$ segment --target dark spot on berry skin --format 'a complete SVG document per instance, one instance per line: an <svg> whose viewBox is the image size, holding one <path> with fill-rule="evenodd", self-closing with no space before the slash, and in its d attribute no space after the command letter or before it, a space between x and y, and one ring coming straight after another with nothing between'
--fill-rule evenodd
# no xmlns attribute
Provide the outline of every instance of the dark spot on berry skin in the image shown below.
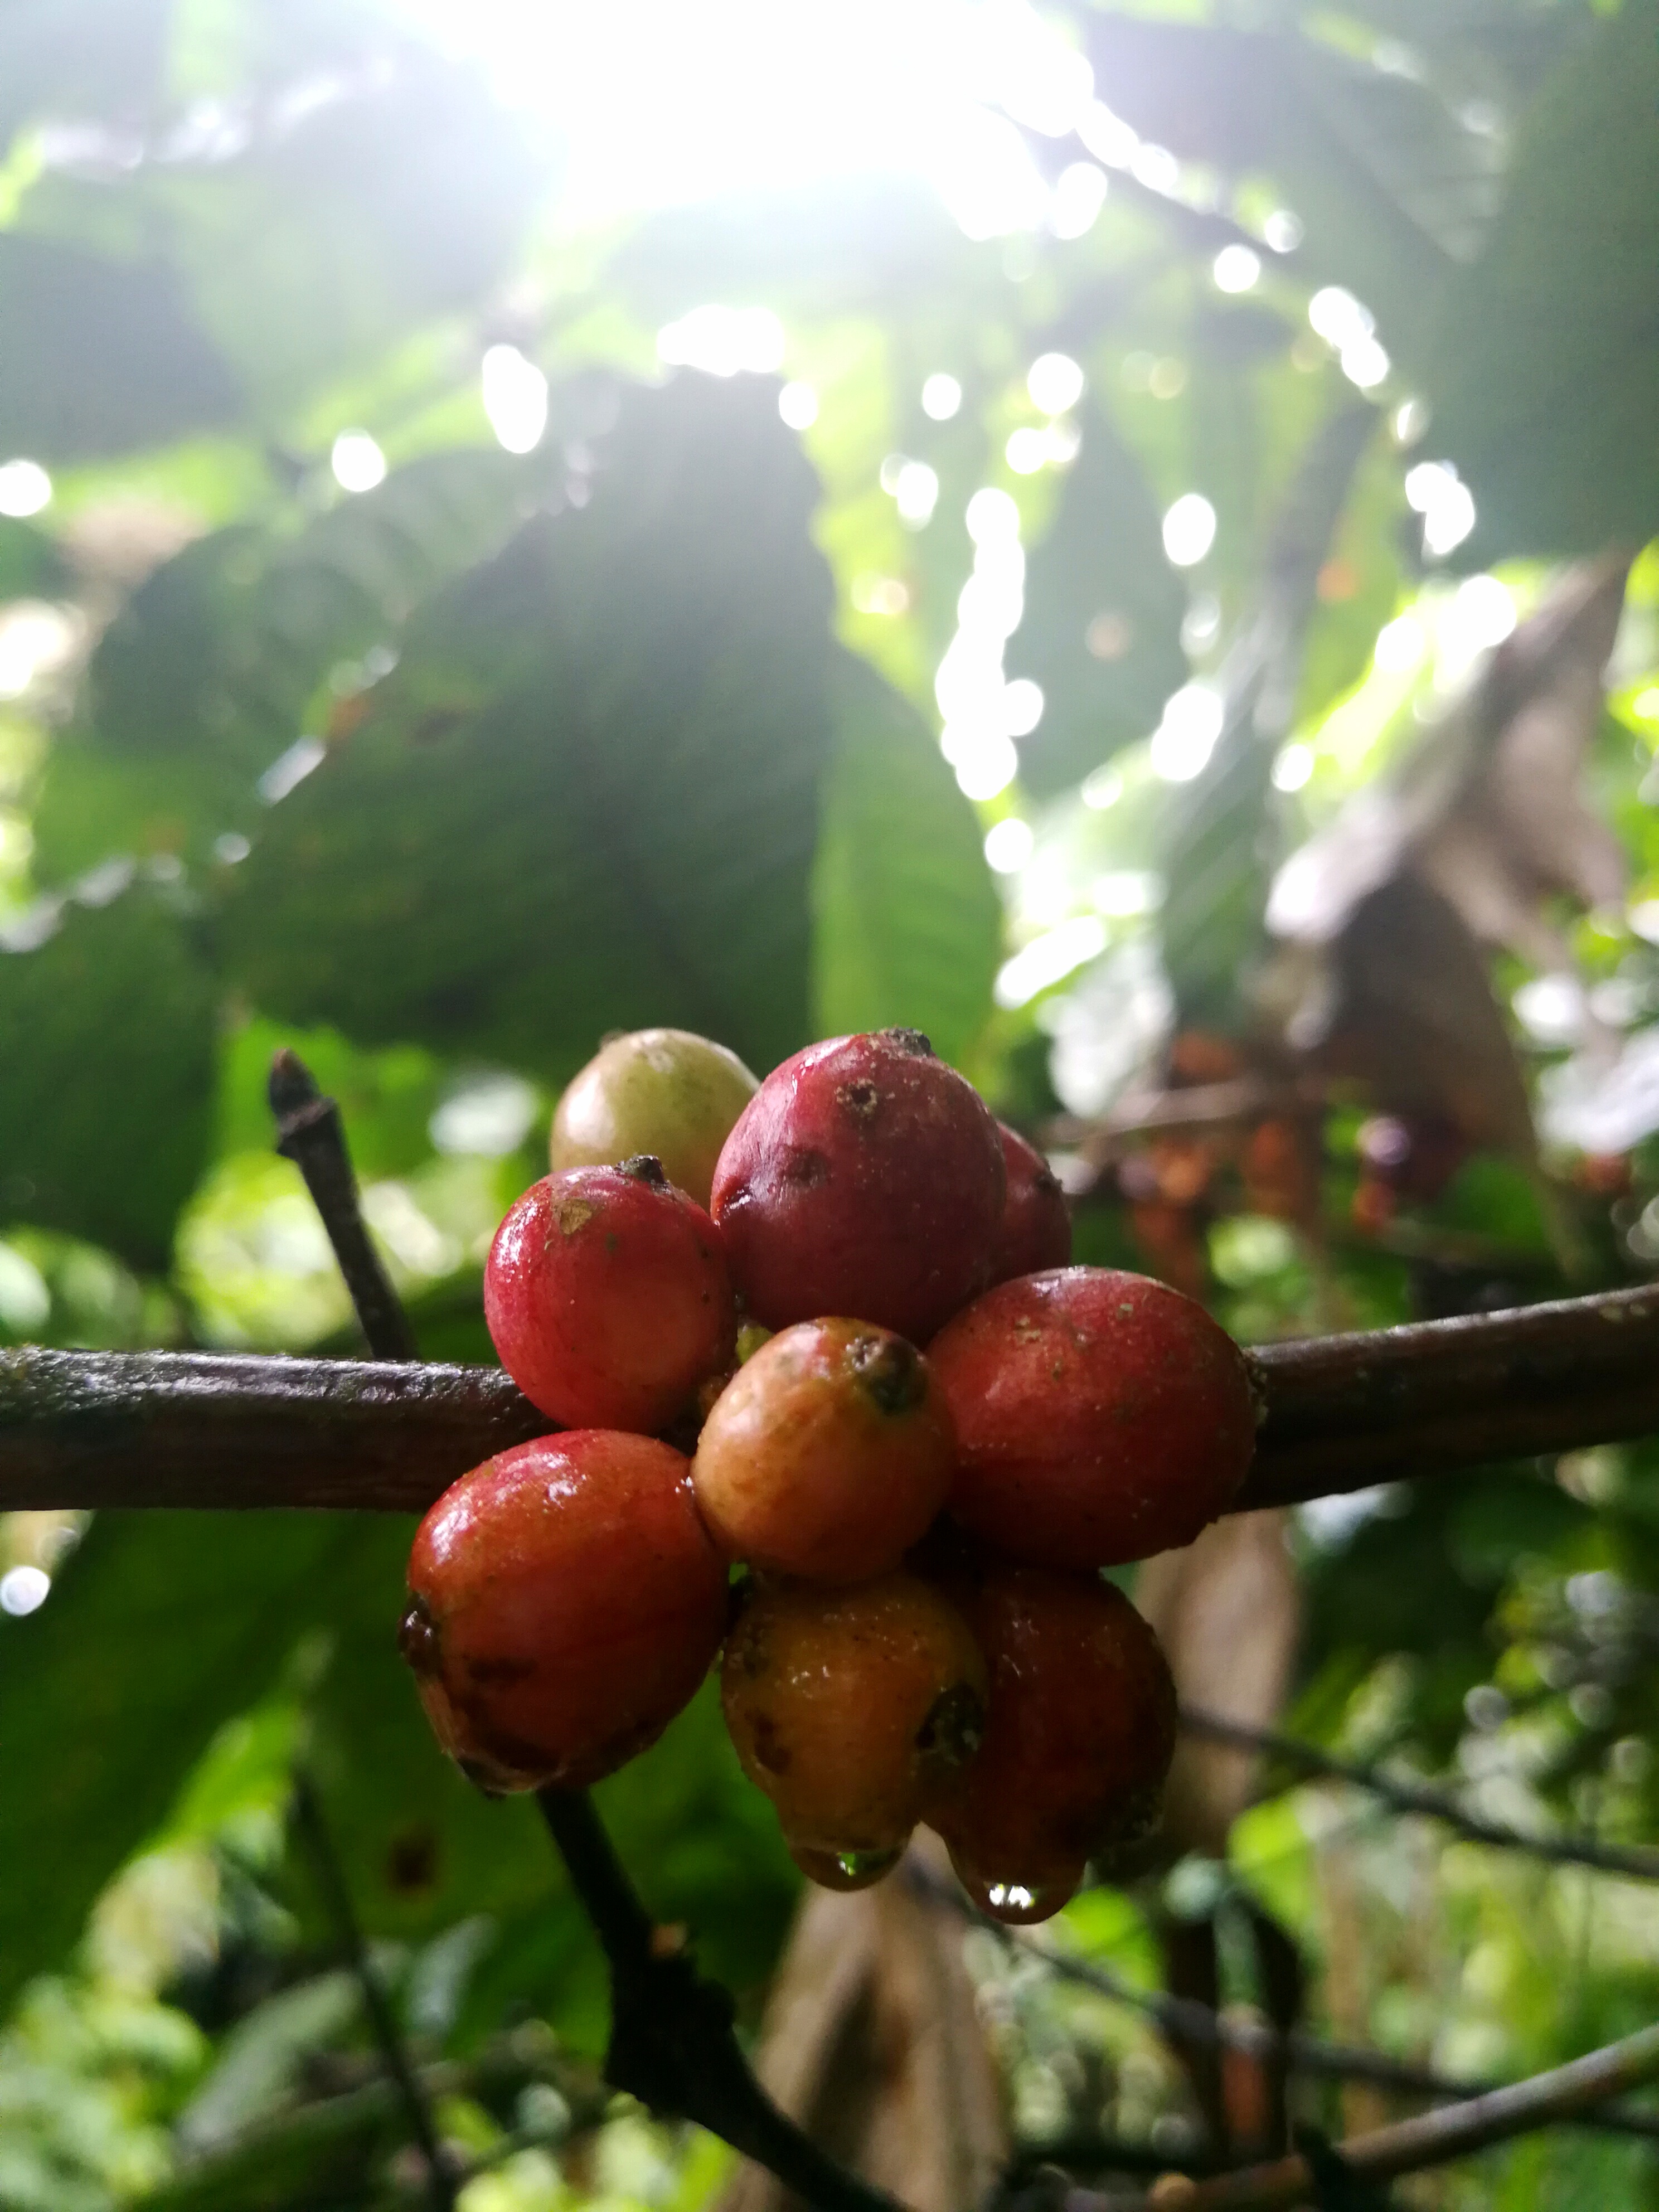
<svg viewBox="0 0 1659 2212"><path fill-rule="evenodd" d="M823 1153L810 1148L797 1148L790 1150L782 1166L781 1178L785 1182L804 1188L819 1188L827 1182L830 1176L830 1163Z"/></svg>
<svg viewBox="0 0 1659 2212"><path fill-rule="evenodd" d="M423 1598L414 1596L399 1624L398 1633L398 1648L404 1659L418 1675L437 1675L441 1662L440 1631Z"/></svg>
<svg viewBox="0 0 1659 2212"><path fill-rule="evenodd" d="M878 1085L867 1079L860 1079L840 1086L835 1094L836 1105L852 1115L859 1122L866 1124L873 1119L880 1104L881 1096Z"/></svg>
<svg viewBox="0 0 1659 2212"><path fill-rule="evenodd" d="M535 1662L528 1659L503 1656L495 1658L470 1658L464 1663L468 1680L481 1684L507 1685L521 1680L535 1672Z"/></svg>
<svg viewBox="0 0 1659 2212"><path fill-rule="evenodd" d="M631 1157L621 1164L620 1172L635 1181L657 1188L667 1188L668 1180L661 1160L656 1156L647 1154Z"/></svg>
<svg viewBox="0 0 1659 2212"><path fill-rule="evenodd" d="M872 1334L852 1338L848 1346L848 1360L860 1387L881 1413L896 1418L912 1411L924 1401L927 1393L927 1376L919 1352L905 1339L894 1335Z"/></svg>
<svg viewBox="0 0 1659 2212"><path fill-rule="evenodd" d="M985 1711L982 1700L970 1685L959 1682L943 1692L930 1709L915 1740L917 1750L921 1758L952 1769L965 1765L980 1747L984 1733Z"/></svg>
<svg viewBox="0 0 1659 2212"><path fill-rule="evenodd" d="M752 1716L751 1723L755 1756L758 1764L771 1773L781 1776L788 1773L792 1765L792 1755L779 1740L779 1732L772 1718L763 1711Z"/></svg>
<svg viewBox="0 0 1659 2212"><path fill-rule="evenodd" d="M385 1877L387 1886L396 1893L409 1895L430 1890L435 1883L438 1864L438 1838L430 1827L421 1826L400 1831L390 1842L386 1857Z"/></svg>
<svg viewBox="0 0 1659 2212"><path fill-rule="evenodd" d="M881 1041L912 1057L933 1057L933 1049L927 1035L914 1029L894 1026L877 1033Z"/></svg>

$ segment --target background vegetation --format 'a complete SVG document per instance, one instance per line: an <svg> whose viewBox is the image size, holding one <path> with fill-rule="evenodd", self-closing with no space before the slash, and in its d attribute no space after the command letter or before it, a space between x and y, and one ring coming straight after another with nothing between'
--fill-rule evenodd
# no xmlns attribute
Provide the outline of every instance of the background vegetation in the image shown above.
<svg viewBox="0 0 1659 2212"><path fill-rule="evenodd" d="M349 1349L349 1311L295 1171L271 1154L264 1072L287 1040L342 1101L368 1209L431 1357L486 1359L477 1269L500 1211L538 1170L550 1103L605 1030L660 1020L708 1030L763 1069L813 1035L914 1023L1063 1159L1084 1255L1167 1273L1252 1338L1472 1310L1642 1275L1659 1254L1659 9L1651 0L1364 0L899 11L708 12L701 77L666 15L630 24L627 64L565 14L274 0L9 0L0 49L0 1341ZM14 1516L0 1540L0 2203L44 2212L396 2202L401 2136L289 1802L301 1758L418 2054L440 2062L445 2130L495 2163L468 2187L468 2212L590 2199L696 2206L726 2172L719 2146L583 2106L605 2020L601 1962L527 1807L478 1802L434 1750L391 1643L408 1528L344 1516ZM1231 1613L1226 1561L1165 1622L1187 1681L1326 1746L1447 1774L1498 1818L1650 1837L1659 1607L1659 1451L1641 1446L1303 1511ZM1455 1845L1325 1784L1246 1798L1237 1770L1193 1761L1161 1875L1079 1900L1058 1938L1139 1988L1176 1974L1182 1926L1212 1929L1224 2000L1257 2002L1246 1905L1265 1905L1301 1949L1315 2026L1462 2074L1528 2071L1653 2016L1659 1916L1648 1890ZM706 1698L600 1798L642 1888L756 2015L795 1894L793 1870ZM975 1942L969 1957L1027 2145L1095 2125L1174 2159L1195 2141L1191 2087L1145 2017ZM1541 2137L1424 2186L1443 2206L1659 2203L1650 2145L1584 2132Z"/></svg>

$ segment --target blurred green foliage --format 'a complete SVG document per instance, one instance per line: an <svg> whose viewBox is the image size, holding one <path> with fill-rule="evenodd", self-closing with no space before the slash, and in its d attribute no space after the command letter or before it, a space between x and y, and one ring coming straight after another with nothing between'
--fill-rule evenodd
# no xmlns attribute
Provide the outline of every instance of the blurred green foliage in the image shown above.
<svg viewBox="0 0 1659 2212"><path fill-rule="evenodd" d="M683 1022L767 1066L814 1035L905 1021L1064 1152L1169 1075L1173 1035L1275 1081L1299 1048L1263 909L1274 871L1463 696L1507 618L1547 603L1557 562L1659 534L1659 10L1651 0L1356 0L1347 8L1054 5L1043 16L1096 72L1082 135L1020 125L1040 211L974 237L920 179L878 176L596 216L566 202L555 134L388 0L11 0L0 40L0 1342L353 1348L348 1307L295 1171L270 1154L269 1055L292 1042L342 1105L369 1214L429 1357L487 1360L477 1275L495 1220L538 1170L551 1097L609 1028ZM470 2185L466 2212L600 2201L698 2206L727 2170L714 2146L622 2113L560 2166L605 2027L602 1962L526 1807L484 1803L435 1753L392 1645L407 1528L316 1516L128 1514L0 1523L0 1565L52 1577L48 1601L0 1627L0 2204L31 2212L397 2202L400 2128L286 1804L301 1756L419 2057L447 2066L446 2130L500 2163ZM1544 1160L1487 1149L1376 1214L1365 1125L1387 1085L1335 1098L1296 1201L1236 1146L1105 1134L1078 1211L1078 1256L1171 1273L1250 1337L1467 1310L1559 1291L1565 1218L1591 1279L1621 1281L1659 1261L1651 1046L1659 1011L1659 549L1635 566L1583 781L1626 854L1626 903L1533 885L1591 994L1592 1049L1547 1019L1551 960L1513 945L1494 971L1503 1003L1439 1009L1442 1037L1479 1030L1538 1101ZM1646 1444L1309 1511L1292 1532L1306 1613L1287 1728L1452 1778L1497 1818L1653 1833L1659 1456ZM1519 2073L1621 2033L1659 2001L1659 1914L1645 1891L1441 1843L1342 1791L1271 1779L1219 1864L1079 1899L1058 1939L1147 1988L1165 1916L1216 1905L1227 1998L1257 1996L1234 1929L1246 1896L1278 1914L1314 1969L1316 2025L1456 2070ZM654 1913L687 1924L753 2023L795 1893L793 1871L705 1695L601 1799ZM1192 2141L1188 2087L1144 2019L975 1936L969 1952L1025 2142L1094 2124L1174 2156ZM1642 2145L1554 2134L1446 2178L1443 2206L1659 2203ZM778 317L781 375L663 369L657 332L710 304ZM508 346L546 427L494 436L479 368ZM1165 555L1165 516L1201 492L1213 539L1179 568ZM1041 686L1041 717L1006 755L1003 677ZM1076 363L1081 396L1050 410L1026 374L1047 354ZM937 742L946 654L973 680Z"/></svg>

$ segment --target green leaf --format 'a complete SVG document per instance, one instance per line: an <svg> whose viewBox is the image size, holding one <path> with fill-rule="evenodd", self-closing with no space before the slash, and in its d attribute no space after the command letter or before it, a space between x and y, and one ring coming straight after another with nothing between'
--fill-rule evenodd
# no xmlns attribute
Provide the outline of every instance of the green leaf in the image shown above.
<svg viewBox="0 0 1659 2212"><path fill-rule="evenodd" d="M1453 459L1474 493L1478 526L1458 552L1459 563L1481 567L1499 556L1597 552L1613 542L1638 545L1659 530L1659 406L1656 405L1655 285L1659 249L1659 0L1630 0L1547 88L1520 140L1508 200L1482 258L1449 298L1430 377L1431 451Z"/></svg>
<svg viewBox="0 0 1659 2212"><path fill-rule="evenodd" d="M1029 562L1026 616L1008 645L1008 673L1036 679L1045 695L1042 720L1021 748L1021 783L1044 798L1075 783L1119 747L1146 737L1156 726L1164 702L1186 678L1187 668L1179 638L1187 593L1164 554L1158 509L1139 465L1103 411L1092 405L1085 411L1082 449L1066 482L1052 526Z"/></svg>
<svg viewBox="0 0 1659 2212"><path fill-rule="evenodd" d="M58 240L0 231L0 319L8 335L0 365L0 452L25 453L46 462L76 460L155 444L233 419L240 398L226 363L198 325L175 270L160 260L119 262Z"/></svg>
<svg viewBox="0 0 1659 2212"><path fill-rule="evenodd" d="M325 380L374 362L421 325L477 301L508 273L546 176L521 120L489 93L481 75L392 33L379 9L345 42L357 51L334 63L332 82L298 119L264 130L240 157L218 164L198 164L148 180L148 197L173 234L199 316L237 369L257 411L270 420L307 399Z"/></svg>
<svg viewBox="0 0 1659 2212"><path fill-rule="evenodd" d="M331 1599L349 1586L367 1525L351 1517L295 1512L211 1514L154 1511L100 1514L39 1612L19 1620L0 1615L0 1744L4 1747L8 1786L0 1795L0 1858L8 1872L0 1891L0 2006L33 1974L63 1962L101 1887L161 1823L191 1768L220 1725L263 1695L306 1629L327 1616Z"/></svg>
<svg viewBox="0 0 1659 2212"><path fill-rule="evenodd" d="M70 588L70 569L51 536L26 520L0 517L0 602L20 598L52 598L64 592Z"/></svg>
<svg viewBox="0 0 1659 2212"><path fill-rule="evenodd" d="M367 722L287 799L233 885L222 934L231 966L263 1007L287 1019L333 1023L360 1043L410 1039L564 1079L610 1028L665 1022L704 1030L766 1067L802 1042L808 1029L808 882L817 826L817 788L830 738L827 575L807 534L816 487L766 388L684 375L664 389L625 392L587 503L538 516L494 561L460 580L411 623L398 667L374 696Z"/></svg>
<svg viewBox="0 0 1659 2212"><path fill-rule="evenodd" d="M1109 104L1146 138L1231 176L1255 171L1272 178L1304 227L1297 273L1352 289L1380 318L1383 339L1396 359L1419 358L1435 301L1474 249L1498 202L1500 153L1493 134L1472 128L1430 74L1391 72L1376 66L1369 51L1352 54L1307 33L1157 21L1117 11L1089 15L1085 45Z"/></svg>
<svg viewBox="0 0 1659 2212"><path fill-rule="evenodd" d="M216 994L214 981L175 914L154 892L140 888L95 909L68 905L57 930L35 950L0 953L0 1214L87 1237L148 1268L166 1264L174 1220L204 1165L209 1140Z"/></svg>
<svg viewBox="0 0 1659 2212"><path fill-rule="evenodd" d="M814 876L814 981L817 1029L826 1036L897 1024L924 1030L942 1057L959 1064L967 1058L988 1016L1001 937L1001 909L983 854L980 826L921 718L863 664L847 656L837 663L835 692L837 743L826 775L820 844Z"/></svg>
<svg viewBox="0 0 1659 2212"><path fill-rule="evenodd" d="M34 823L37 870L46 880L60 880L121 852L172 852L202 864L221 833L258 834L266 816L254 782L304 732L308 708L323 714L329 675L393 639L413 607L440 583L498 549L544 491L550 463L481 447L429 453L396 471L371 493L341 499L296 533L239 523L189 545L144 581L100 641L90 668L85 726L58 738L51 756Z"/></svg>
<svg viewBox="0 0 1659 2212"><path fill-rule="evenodd" d="M454 64L392 26L380 9L343 11L343 28L307 9L300 36L268 38L261 56L259 27L232 21L224 42L234 56L212 97L229 134L246 127L246 143L222 146L216 158L164 158L167 117L150 117L151 141L118 185L60 164L28 189L0 261L0 299L13 339L0 392L0 450L18 448L10 423L26 420L35 433L21 449L44 453L119 453L249 410L269 430L287 433L329 381L368 371L383 380L389 363L438 319L477 303L508 274L547 174L519 116L503 107L477 70ZM453 361L430 351L418 367L427 392L453 382ZM185 112L184 138L201 124Z"/></svg>
<svg viewBox="0 0 1659 2212"><path fill-rule="evenodd" d="M429 1935L470 1913L507 1914L539 1903L556 1885L550 1844L532 1799L487 1800L441 1752L421 1706L413 1678L398 1651L395 1631L406 1601L404 1570L416 1523L401 1516L386 1516L365 1528L352 1587L337 1590L331 1665L311 1705L311 1762L333 1840L346 1868L356 1911L369 1933L404 1937Z"/></svg>

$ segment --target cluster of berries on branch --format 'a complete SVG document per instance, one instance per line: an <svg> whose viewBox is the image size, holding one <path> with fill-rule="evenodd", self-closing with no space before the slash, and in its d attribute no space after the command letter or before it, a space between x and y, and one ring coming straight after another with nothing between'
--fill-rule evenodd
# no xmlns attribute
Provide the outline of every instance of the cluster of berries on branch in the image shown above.
<svg viewBox="0 0 1659 2212"><path fill-rule="evenodd" d="M1175 1739L1175 1692L1156 1638L1103 1571L1189 1541L1232 1499L1252 1454L1255 1415L1242 1354L1197 1304L1150 1278L1073 1265L1065 1197L1047 1164L915 1030L891 1030L811 1045L758 1082L726 1048L685 1032L654 1029L611 1040L568 1088L552 1124L551 1170L507 1212L485 1269L485 1317L505 1368L558 1431L500 1454L454 1484L425 1516L413 1547L401 1643L441 1744L487 1790L583 1786L610 1774L658 1737L719 1657L725 1718L743 1769L770 1799L797 1864L826 1887L859 1888L890 1870L918 1822L936 1829L975 1900L1005 1920L1042 1919L1152 1828Z"/></svg>

